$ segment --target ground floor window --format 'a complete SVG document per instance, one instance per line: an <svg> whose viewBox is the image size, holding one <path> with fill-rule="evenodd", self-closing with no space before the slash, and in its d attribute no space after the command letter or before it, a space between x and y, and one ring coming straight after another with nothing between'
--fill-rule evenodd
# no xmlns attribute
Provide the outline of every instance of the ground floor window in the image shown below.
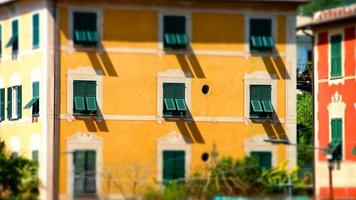
<svg viewBox="0 0 356 200"><path fill-rule="evenodd" d="M96 192L96 152L93 150L76 150L73 155L74 175L74 192L76 195L85 194L92 194Z"/></svg>
<svg viewBox="0 0 356 200"><path fill-rule="evenodd" d="M177 180L181 180L185 178L185 151L170 150L168 151L163 151L163 179L164 181Z"/></svg>
<svg viewBox="0 0 356 200"><path fill-rule="evenodd" d="M258 161L260 166L263 168L267 168L267 169L272 167L272 153L267 151L254 151L256 152L251 152L251 156L256 157Z"/></svg>

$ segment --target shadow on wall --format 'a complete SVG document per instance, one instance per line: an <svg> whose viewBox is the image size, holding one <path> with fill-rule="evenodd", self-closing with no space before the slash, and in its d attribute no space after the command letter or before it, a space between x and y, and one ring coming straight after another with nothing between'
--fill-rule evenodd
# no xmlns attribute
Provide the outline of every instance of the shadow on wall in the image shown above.
<svg viewBox="0 0 356 200"><path fill-rule="evenodd" d="M178 128L180 133L182 134L183 138L185 138L187 143L192 143L205 144L205 141L196 123L192 117L188 109L188 111L187 118L178 119L166 118L164 119L168 122L175 122Z"/></svg>
<svg viewBox="0 0 356 200"><path fill-rule="evenodd" d="M277 79L286 80L291 78L288 72L284 62L277 50L276 52L277 56L263 56L262 59L265 66L272 79ZM276 77L271 75L275 74L276 76Z"/></svg>
<svg viewBox="0 0 356 200"><path fill-rule="evenodd" d="M106 121L105 121L101 111L99 108L99 106L97 106L98 112L97 110L97 115L94 117L76 117L76 120L80 121L84 121L86 127L89 133L90 132L109 132L108 125L107 127Z"/></svg>
<svg viewBox="0 0 356 200"><path fill-rule="evenodd" d="M96 52L88 52L87 54L90 60L91 64L94 68L97 73L97 75L104 75L117 77L118 75L114 66L108 54L104 49L103 51L98 53Z"/></svg>
<svg viewBox="0 0 356 200"><path fill-rule="evenodd" d="M188 78L197 78L201 79L206 78L206 77L198 60L196 56L193 51L191 51L186 54L176 54L176 57L183 72L187 73L188 71L191 75L192 76Z"/></svg>
<svg viewBox="0 0 356 200"><path fill-rule="evenodd" d="M269 139L277 139L282 140L289 141L289 139L284 128L277 115L275 113L275 116L273 118L273 122L262 122L262 124Z"/></svg>

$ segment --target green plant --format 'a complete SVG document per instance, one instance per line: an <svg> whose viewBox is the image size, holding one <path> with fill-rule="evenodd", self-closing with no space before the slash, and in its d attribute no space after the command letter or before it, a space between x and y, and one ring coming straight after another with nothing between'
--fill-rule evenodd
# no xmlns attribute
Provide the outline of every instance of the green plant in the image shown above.
<svg viewBox="0 0 356 200"><path fill-rule="evenodd" d="M12 155L9 156L5 151L5 143L0 141L0 199L26 199L30 200L34 199L38 199L39 191L38 187L39 185L39 180L37 174L37 163L34 162L25 158Z"/></svg>

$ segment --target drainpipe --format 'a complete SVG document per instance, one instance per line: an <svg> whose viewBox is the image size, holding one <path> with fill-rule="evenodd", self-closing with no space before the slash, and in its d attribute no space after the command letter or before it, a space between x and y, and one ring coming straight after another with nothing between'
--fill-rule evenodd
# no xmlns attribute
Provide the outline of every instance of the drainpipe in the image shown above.
<svg viewBox="0 0 356 200"><path fill-rule="evenodd" d="M51 27L53 31L53 39L52 43L53 47L52 51L53 51L53 87L54 96L53 103L54 103L53 108L53 164L53 187L52 200L59 200L59 184L58 180L59 176L59 120L59 93L59 81L60 75L58 55L59 46L57 20L58 22L57 15L57 0L52 0L52 17L53 17L52 21L53 27Z"/></svg>

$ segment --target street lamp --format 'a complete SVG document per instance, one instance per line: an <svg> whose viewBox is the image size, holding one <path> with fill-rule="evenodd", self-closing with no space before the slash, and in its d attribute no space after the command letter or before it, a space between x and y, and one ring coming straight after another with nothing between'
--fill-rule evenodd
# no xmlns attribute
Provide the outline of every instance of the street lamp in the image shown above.
<svg viewBox="0 0 356 200"><path fill-rule="evenodd" d="M328 144L328 146L324 148L311 146L307 145L303 145L291 143L286 139L266 139L263 141L268 142L274 144L281 144L298 146L302 146L311 148L314 150L321 150L325 152L323 153L326 153L327 160L328 162L329 180L329 188L330 192L329 197L330 200L333 200L333 182L332 171L334 166L334 162L332 152L332 145L334 144Z"/></svg>

